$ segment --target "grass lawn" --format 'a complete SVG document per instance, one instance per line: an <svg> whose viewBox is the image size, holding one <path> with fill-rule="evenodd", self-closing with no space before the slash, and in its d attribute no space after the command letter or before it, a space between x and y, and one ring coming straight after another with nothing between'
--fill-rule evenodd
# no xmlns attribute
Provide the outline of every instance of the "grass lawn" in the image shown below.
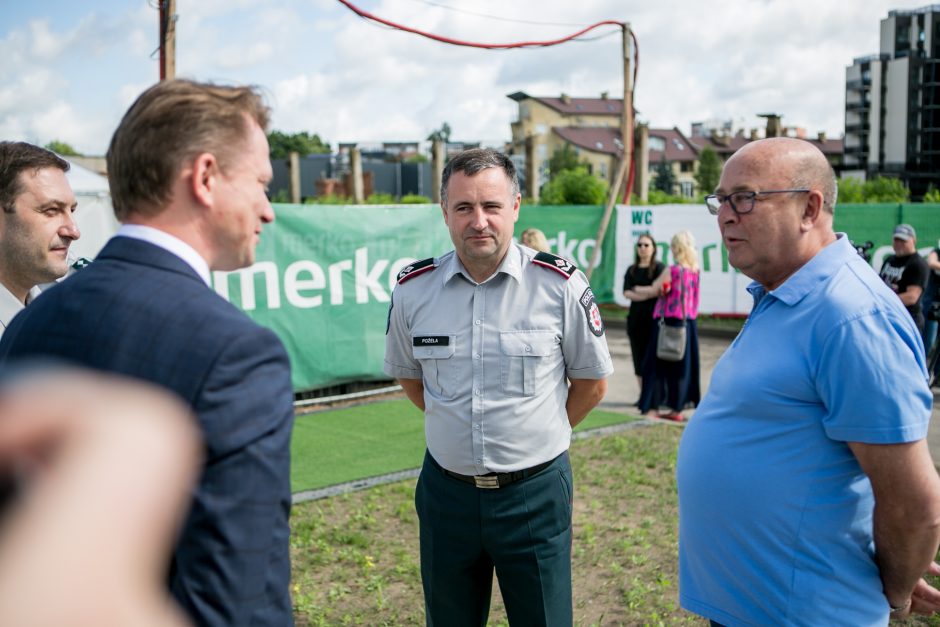
<svg viewBox="0 0 940 627"><path fill-rule="evenodd" d="M587 438L571 444L575 497L572 565L575 626L639 626L708 625L706 621L677 607L677 498L674 479L676 449L683 426L653 423L611 435ZM292 595L297 626L320 625L412 626L425 624L419 567L418 526L413 503L415 480L411 479L357 492L294 505L291 518ZM298 433L330 433L333 439L316 448L335 466L365 468L377 473L392 469L350 460L340 452L351 450L361 436L373 456L375 447L392 448L391 434L407 432L411 448L411 457L402 453L399 463L413 467L422 450L420 416L401 401L353 408L302 417ZM489 625L500 627L508 625L498 589L495 585ZM898 625L940 625L938 617L924 617ZM386 426L393 414L412 426L408 429ZM610 416L591 415L588 420L614 419ZM318 421L330 426L320 429Z"/></svg>
<svg viewBox="0 0 940 627"><path fill-rule="evenodd" d="M295 422L292 441L292 492L298 492L419 467L422 462L425 448L424 425L422 413L405 399L399 399L319 412L298 416ZM578 426L577 431L620 423L634 418L623 414L595 410Z"/></svg>
<svg viewBox="0 0 940 627"><path fill-rule="evenodd" d="M576 625L705 625L704 621L677 608L677 501L673 478L676 446L682 427L655 424L608 436L589 438L573 443L571 453L575 485L573 552L573 583ZM423 625L424 617L418 557L418 526L413 504L415 480L408 480L354 493L296 505L292 514L293 595L297 625ZM490 626L508 625L497 587L490 617Z"/></svg>

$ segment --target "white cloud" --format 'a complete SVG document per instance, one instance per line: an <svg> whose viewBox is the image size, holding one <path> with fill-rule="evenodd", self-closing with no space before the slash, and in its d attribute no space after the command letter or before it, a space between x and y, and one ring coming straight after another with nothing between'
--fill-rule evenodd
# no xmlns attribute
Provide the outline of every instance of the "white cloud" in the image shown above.
<svg viewBox="0 0 940 627"><path fill-rule="evenodd" d="M446 120L459 140L507 140L517 107L506 95L516 91L547 97L564 92L577 96L621 95L621 44L618 30L607 26L586 35L600 39L529 50L493 51L447 45L363 21L334 0L178 0L177 63L179 74L205 80L258 84L268 91L274 110L273 126L287 131L310 130L332 141L420 140ZM890 9L920 7L924 0L656 0L544 0L538 3L491 0L434 0L460 11L450 10L419 0L353 0L378 16L456 39L491 42L555 39L603 19L629 20L640 43L640 63L636 97L640 118L659 128L676 126L687 133L691 122L710 118L744 120L756 126L764 125L754 114L773 111L784 115L784 123L840 135L843 123L844 69L855 57L877 52L879 22ZM18 20L0 20L0 134L49 133L53 122L64 125L57 133L90 142L85 151L103 151L125 107L155 79L156 10L142 2L128 9L121 0L99 0L92 12L68 22L56 21L39 4Z"/></svg>

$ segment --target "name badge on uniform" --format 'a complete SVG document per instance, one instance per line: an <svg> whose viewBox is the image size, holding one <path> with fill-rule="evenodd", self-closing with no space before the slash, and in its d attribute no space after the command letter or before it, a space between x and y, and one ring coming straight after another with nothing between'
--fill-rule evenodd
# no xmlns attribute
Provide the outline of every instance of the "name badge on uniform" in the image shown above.
<svg viewBox="0 0 940 627"><path fill-rule="evenodd" d="M448 346L449 344L450 337L445 335L446 336L417 336L413 338L413 346L417 347L428 346Z"/></svg>

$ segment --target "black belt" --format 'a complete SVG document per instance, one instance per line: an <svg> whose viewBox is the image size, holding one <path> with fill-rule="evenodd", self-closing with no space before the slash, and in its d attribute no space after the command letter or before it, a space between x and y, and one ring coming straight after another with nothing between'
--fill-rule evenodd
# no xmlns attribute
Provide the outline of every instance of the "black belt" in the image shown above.
<svg viewBox="0 0 940 627"><path fill-rule="evenodd" d="M548 461L529 468L516 471L501 473L492 472L484 475L465 475L450 471L441 466L429 454L429 456L438 468L446 475L466 483L472 484L481 489L495 489L503 487L523 479L529 478L541 472L553 463L557 458Z"/></svg>

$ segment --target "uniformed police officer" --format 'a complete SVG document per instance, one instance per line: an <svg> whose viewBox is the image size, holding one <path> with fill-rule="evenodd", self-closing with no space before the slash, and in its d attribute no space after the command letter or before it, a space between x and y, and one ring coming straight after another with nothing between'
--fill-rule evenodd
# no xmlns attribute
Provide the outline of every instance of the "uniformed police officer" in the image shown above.
<svg viewBox="0 0 940 627"><path fill-rule="evenodd" d="M571 562L572 479L568 455L571 431L606 394L606 378L613 370L597 305L585 276L565 259L515 244L512 239L521 199L514 163L505 156L487 148L462 152L447 164L442 179L442 210L456 250L439 257L417 262L401 271L389 313L384 371L399 380L410 401L425 412L427 452L416 490L416 507L420 524L421 567L428 625L484 625L488 615L494 566L511 625L572 625Z"/></svg>

